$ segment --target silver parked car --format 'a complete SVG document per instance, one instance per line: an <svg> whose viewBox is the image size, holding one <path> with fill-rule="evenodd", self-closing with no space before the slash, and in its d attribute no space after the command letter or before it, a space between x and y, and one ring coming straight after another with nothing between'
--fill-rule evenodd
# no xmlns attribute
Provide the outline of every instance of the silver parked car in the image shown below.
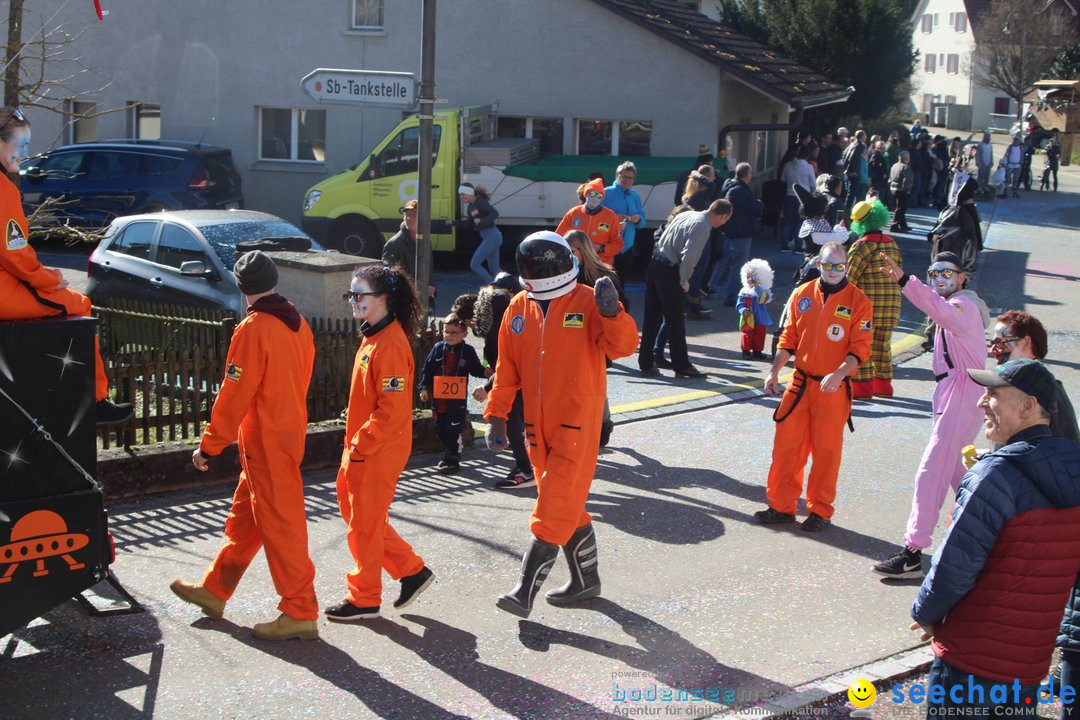
<svg viewBox="0 0 1080 720"><path fill-rule="evenodd" d="M325 251L304 232L287 221L266 213L244 210L181 210L119 217L112 221L104 237L89 259L87 294L95 304L113 298L127 298L179 305L241 312L243 301L232 271L239 244L257 242L262 249L303 250Z"/></svg>

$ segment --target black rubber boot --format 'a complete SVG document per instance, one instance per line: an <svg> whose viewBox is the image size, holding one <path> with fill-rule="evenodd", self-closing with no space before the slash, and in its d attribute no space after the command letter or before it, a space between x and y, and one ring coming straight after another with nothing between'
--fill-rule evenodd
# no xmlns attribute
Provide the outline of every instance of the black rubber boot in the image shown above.
<svg viewBox="0 0 1080 720"><path fill-rule="evenodd" d="M516 587L508 594L501 596L497 601L497 607L520 617L527 618L531 612L534 599L540 587L546 578L558 554L558 546L541 541L534 537L523 558L520 578Z"/></svg>
<svg viewBox="0 0 1080 720"><path fill-rule="evenodd" d="M563 549L570 569L570 581L562 587L548 592L546 596L548 603L558 606L570 604L600 596L601 584L598 572L598 565L596 541L592 526L588 524L577 529Z"/></svg>

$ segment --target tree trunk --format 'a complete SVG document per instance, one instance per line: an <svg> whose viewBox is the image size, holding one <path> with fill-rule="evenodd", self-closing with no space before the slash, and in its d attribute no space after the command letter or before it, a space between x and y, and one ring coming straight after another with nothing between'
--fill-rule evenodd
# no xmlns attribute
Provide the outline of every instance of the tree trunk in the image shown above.
<svg viewBox="0 0 1080 720"><path fill-rule="evenodd" d="M19 105L20 63L18 56L22 49L21 30L24 0L9 0L8 33L5 57L4 88L4 106L16 107Z"/></svg>

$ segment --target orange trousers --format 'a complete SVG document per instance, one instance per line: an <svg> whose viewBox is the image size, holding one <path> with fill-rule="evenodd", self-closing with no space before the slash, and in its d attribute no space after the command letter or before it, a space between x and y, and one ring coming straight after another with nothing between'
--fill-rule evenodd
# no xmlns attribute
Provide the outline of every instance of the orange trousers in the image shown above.
<svg viewBox="0 0 1080 720"><path fill-rule="evenodd" d="M347 525L347 542L357 566L347 574L347 601L358 607L373 607L381 605L382 573L383 568L395 580L417 573L424 567L424 562L408 543L401 538L390 524L388 513L396 488L397 479L404 467L404 461L398 462L373 455L359 461L351 461L349 449L345 448L337 479L337 493L341 514Z"/></svg>
<svg viewBox="0 0 1080 720"><path fill-rule="evenodd" d="M537 499L530 522L530 531L538 540L561 546L566 544L576 529L590 523L592 518L585 508L595 473L599 440L599 423L582 421L580 430L560 428L556 433L556 444L549 446L536 440L528 426L526 430L529 454L537 481ZM537 441L537 447L530 446Z"/></svg>
<svg viewBox="0 0 1080 720"><path fill-rule="evenodd" d="M767 489L768 505L779 512L794 514L803 488L804 471L808 456L812 456L812 466L806 486L807 510L827 520L833 516L837 480L842 454L843 433L850 414L851 403L845 383L832 393L822 393L817 381L797 375L783 395L776 417L785 419L777 423ZM797 400L797 392L800 382L806 385L801 399Z"/></svg>
<svg viewBox="0 0 1080 720"><path fill-rule="evenodd" d="M24 320L65 315L80 317L88 317L91 313L91 302L86 296L67 288L48 291L32 290L8 273L0 271L0 321L15 320ZM108 383L99 349L98 340L95 336L95 400L99 401L108 397Z"/></svg>
<svg viewBox="0 0 1080 720"><path fill-rule="evenodd" d="M307 521L304 503L303 483L298 462L293 458L276 457L271 448L269 455L257 432L245 433L242 427L237 437L242 469L225 529L226 541L203 578L202 585L216 596L226 601L231 597L244 573L260 548L264 548L274 586L281 598L278 609L290 617L299 620L314 620L320 616L314 588L315 570L308 553Z"/></svg>

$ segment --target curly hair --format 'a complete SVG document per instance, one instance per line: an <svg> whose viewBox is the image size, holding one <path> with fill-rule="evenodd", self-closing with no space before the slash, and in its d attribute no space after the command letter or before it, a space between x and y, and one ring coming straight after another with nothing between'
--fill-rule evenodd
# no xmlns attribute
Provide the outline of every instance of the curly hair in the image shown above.
<svg viewBox="0 0 1080 720"><path fill-rule="evenodd" d="M890 221L890 214L886 206L882 203L880 199L875 199L872 203L871 211L861 220L853 221L851 225L851 230L859 236L875 231L887 226Z"/></svg>
<svg viewBox="0 0 1080 720"><path fill-rule="evenodd" d="M354 279L365 280L370 284L373 294L385 294L387 298L387 308L389 313L398 320L410 341L414 338L419 328L421 312L419 300L414 286L407 273L400 265L388 266L375 263L359 266L353 273Z"/></svg>

